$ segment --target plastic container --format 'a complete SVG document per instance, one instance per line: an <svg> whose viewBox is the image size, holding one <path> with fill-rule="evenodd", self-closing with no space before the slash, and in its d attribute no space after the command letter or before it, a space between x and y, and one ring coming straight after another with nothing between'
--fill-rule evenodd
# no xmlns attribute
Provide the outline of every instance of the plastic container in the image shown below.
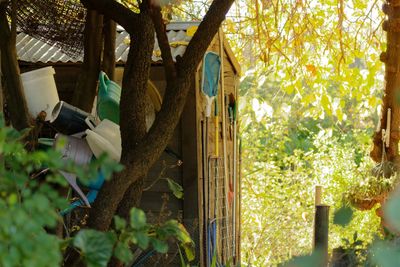
<svg viewBox="0 0 400 267"><path fill-rule="evenodd" d="M110 158L117 162L121 161L120 160L121 154L110 142L100 135L95 132L91 130L86 130L85 133L87 134L86 139L89 146L96 158L98 158L101 154L106 153L110 156Z"/></svg>
<svg viewBox="0 0 400 267"><path fill-rule="evenodd" d="M54 78L55 71L53 67L46 67L43 68L27 72L21 74L21 81L24 88L24 92L29 112L32 117L36 118L41 111L45 111L47 113L45 121L51 120L51 113L55 105L59 102L59 98Z"/></svg>
<svg viewBox="0 0 400 267"><path fill-rule="evenodd" d="M101 120L107 119L119 125L120 118L119 109L120 98L121 94L121 90L120 86L116 83L110 80L104 72L100 72L99 77L99 87L97 101L97 114Z"/></svg>
<svg viewBox="0 0 400 267"><path fill-rule="evenodd" d="M107 119L102 120L97 126L93 125L91 121L87 119L86 122L89 126L91 130L98 134L111 143L119 154L121 154L122 149L121 144L121 140L120 129L119 125Z"/></svg>
<svg viewBox="0 0 400 267"><path fill-rule="evenodd" d="M61 100L54 108L52 112L51 117L50 124L59 132L67 135L71 135L82 132L90 128L86 121L95 121L95 118L88 113Z"/></svg>
<svg viewBox="0 0 400 267"><path fill-rule="evenodd" d="M55 143L58 143L60 139L64 138L66 142L65 143L61 150L62 155L63 159L69 159L73 160L76 164L81 165L87 165L90 161L93 155L93 154L90 147L88 146L87 142L83 139L72 136L67 136L59 134L56 134L55 139Z"/></svg>

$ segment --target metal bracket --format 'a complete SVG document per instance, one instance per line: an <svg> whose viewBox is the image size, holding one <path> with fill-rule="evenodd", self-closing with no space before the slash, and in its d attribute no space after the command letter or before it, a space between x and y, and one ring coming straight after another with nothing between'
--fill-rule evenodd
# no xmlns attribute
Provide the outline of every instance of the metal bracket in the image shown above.
<svg viewBox="0 0 400 267"><path fill-rule="evenodd" d="M389 107L387 111L387 116L386 129L383 129L382 132L382 141L385 145L386 148L388 148L390 144L391 128L391 110Z"/></svg>

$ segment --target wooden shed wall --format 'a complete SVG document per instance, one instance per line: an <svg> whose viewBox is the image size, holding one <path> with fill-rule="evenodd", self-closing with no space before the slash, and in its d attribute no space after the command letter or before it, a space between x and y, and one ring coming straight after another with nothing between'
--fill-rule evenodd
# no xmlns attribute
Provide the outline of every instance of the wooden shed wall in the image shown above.
<svg viewBox="0 0 400 267"><path fill-rule="evenodd" d="M223 97L220 86L218 90L218 102L219 114L218 137L219 154L220 158L224 158L223 163L226 167L226 177L231 184L233 180L233 166L235 163L237 167L236 184L238 191L234 197L238 199L238 204L236 207L236 211L234 213L232 203L228 203L228 213L229 223L233 223L232 216L235 216L236 220L236 245L232 243L233 233L229 231L228 251L226 251L229 255L233 254L233 248L235 251L236 258L240 263L240 237L239 233L240 225L240 220L239 205L240 201L238 163L239 158L239 154L236 152L236 164L233 160L234 151L233 128L230 128L229 117L227 107L229 100L229 95L233 94L237 100L237 87L239 80L239 74L228 56L226 48L224 46L223 63L224 74L222 80L224 84L224 95ZM209 141L207 158L215 156L216 152L215 149L216 135L214 130L216 127L214 118L212 118L209 123ZM199 87L198 110L199 117L197 119L197 124L205 123L206 119L204 116L205 98L202 97L201 88ZM216 36L214 41L208 50L220 54L220 43L219 36ZM226 154L224 154L223 147L223 141L224 137L226 141ZM225 131L223 131L223 115L225 115ZM201 160L199 160L197 164L203 168ZM223 257L223 252L219 251L219 255ZM225 106L222 106L223 100L222 102L224 96ZM198 78L201 82L201 73ZM206 197L205 195L202 200L204 202ZM214 106L211 113L214 114ZM229 133L231 129L233 133Z"/></svg>

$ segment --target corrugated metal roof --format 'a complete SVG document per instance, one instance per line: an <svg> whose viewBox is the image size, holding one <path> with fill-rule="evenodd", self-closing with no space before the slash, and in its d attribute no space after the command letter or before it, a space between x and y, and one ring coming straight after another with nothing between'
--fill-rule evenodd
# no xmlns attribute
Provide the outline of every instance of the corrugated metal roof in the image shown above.
<svg viewBox="0 0 400 267"><path fill-rule="evenodd" d="M44 63L69 62L75 63L83 61L83 55L76 57L71 57L67 55L54 45L50 45L42 41L21 32L17 36L17 46L16 44L18 58L19 60L33 63L40 62ZM167 35L171 47L171 51L174 61L178 55L182 56L184 53L188 44L192 37L186 33L189 27L195 27L199 25L199 22L184 22L178 23L171 23L167 25ZM117 33L116 42L116 61L122 63L126 61L129 50L130 37L126 31L123 30ZM155 37L155 44L152 58L153 62L159 62L162 60L160 56L161 54L158 43Z"/></svg>

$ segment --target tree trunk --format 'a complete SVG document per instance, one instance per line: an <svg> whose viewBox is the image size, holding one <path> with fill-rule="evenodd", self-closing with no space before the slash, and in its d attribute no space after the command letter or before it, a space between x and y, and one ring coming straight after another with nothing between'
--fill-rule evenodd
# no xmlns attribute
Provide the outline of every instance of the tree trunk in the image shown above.
<svg viewBox="0 0 400 267"><path fill-rule="evenodd" d="M97 84L101 63L101 55L103 43L102 35L103 19L103 15L100 15L96 10L88 10L87 12L85 28L84 51L84 61L82 65L80 74L78 78L72 101L73 105L85 111L90 112L92 108L93 102L96 95Z"/></svg>
<svg viewBox="0 0 400 267"><path fill-rule="evenodd" d="M398 144L400 137L400 107L399 103L400 89L400 77L399 73L400 65L400 50L396 48L400 43L400 32L398 26L400 18L400 6L391 4L389 0L383 7L384 12L388 15L388 20L383 23L383 28L387 33L387 51L381 54L381 59L385 64L385 77L386 83L383 100L382 112L380 124L380 129L374 134L374 146L371 152L371 156L374 161L378 162L382 162L382 156L385 155L387 157L383 159L393 162L398 166L400 162L398 151ZM384 148L383 149L382 134L382 129L387 129L387 119L388 109L391 109L390 137L389 146Z"/></svg>
<svg viewBox="0 0 400 267"><path fill-rule="evenodd" d="M0 113L3 113L3 109L4 105L3 100L3 77L1 63L1 49L0 52Z"/></svg>
<svg viewBox="0 0 400 267"><path fill-rule="evenodd" d="M103 61L103 65L102 69L108 76L111 80L114 80L115 72L115 65L116 57L115 59L116 37L116 23L112 20L108 18L105 18L104 27L104 40Z"/></svg>
<svg viewBox="0 0 400 267"><path fill-rule="evenodd" d="M30 119L20 78L20 71L17 58L17 53L15 43L16 43L15 36L16 38L15 27L10 30L6 14L7 2L0 3L0 50L2 55L1 60L1 65L4 81L4 93L11 122L14 128L21 130L30 127Z"/></svg>
<svg viewBox="0 0 400 267"><path fill-rule="evenodd" d="M131 36L131 43L127 61L125 66L120 107L121 121L122 153L121 163L125 165L125 169L116 175L102 187L97 198L90 211L88 226L100 230L107 230L118 207L125 212L132 205L125 205L129 200L128 188L141 178L146 177L152 165L157 161L173 135L175 128L179 121L197 67L200 63L209 45L216 34L229 9L234 0L214 0L210 8L188 46L184 55L176 64L166 64L167 84L162 107L147 135L145 129L145 97L150 68L154 42L154 27L148 9L141 9L147 2L142 2L140 14L130 13L122 18L117 14L123 12L124 8L114 1L106 0L97 1L93 0L85 0L84 3L111 17L119 23L123 23ZM176 69L176 75L171 75L171 69ZM171 62L172 58L166 57L167 63ZM129 17L133 22L125 21ZM137 192L133 187L130 192ZM139 181L137 189L141 189ZM167 39L162 37L160 42ZM164 49L162 55L164 60Z"/></svg>
<svg viewBox="0 0 400 267"><path fill-rule="evenodd" d="M147 85L149 77L151 64L151 60L154 44L154 30L152 22L148 14L145 12L140 13L139 24L140 22L140 33L134 34L136 40L131 42L130 49L124 71L120 105L120 123L122 143L122 151L121 162L126 168L120 173L114 175L113 179L105 184L99 194L91 210L90 214L89 225L100 230L107 230L120 202L129 186L135 181L145 176L148 170L143 164L130 163L129 157L136 147L142 140L146 133L145 112ZM103 210L107 210L107 215L105 215ZM137 45L138 43L143 45Z"/></svg>

